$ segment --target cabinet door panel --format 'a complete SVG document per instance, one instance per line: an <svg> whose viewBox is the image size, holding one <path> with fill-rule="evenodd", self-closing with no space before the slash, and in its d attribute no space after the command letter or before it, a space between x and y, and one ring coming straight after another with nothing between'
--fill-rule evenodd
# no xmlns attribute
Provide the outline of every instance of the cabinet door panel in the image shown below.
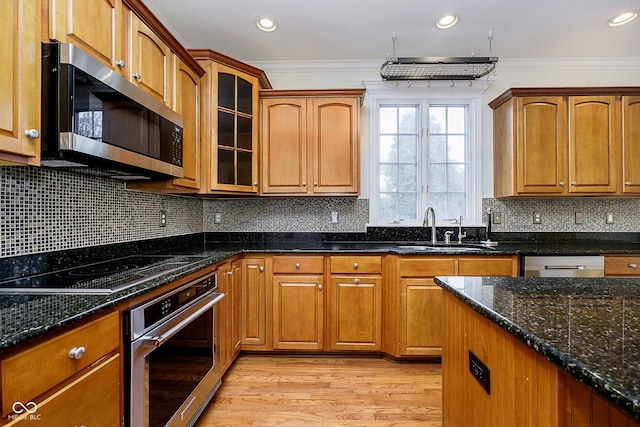
<svg viewBox="0 0 640 427"><path fill-rule="evenodd" d="M306 99L294 99L285 100L271 99L262 100L262 191L266 193L307 193L307 116Z"/></svg>
<svg viewBox="0 0 640 427"><path fill-rule="evenodd" d="M273 345L274 349L310 349L319 350L323 348L323 275L306 276L279 275L273 277Z"/></svg>
<svg viewBox="0 0 640 427"><path fill-rule="evenodd" d="M28 129L40 130L40 99L38 91L40 86L41 73L40 67L39 24L39 9L34 1L1 1L0 6L0 14L3 18L3 23L0 27L0 95L0 165L9 164L20 164L39 165L40 151L40 139L28 139L23 132Z"/></svg>
<svg viewBox="0 0 640 427"><path fill-rule="evenodd" d="M125 34L121 27L122 19L122 13L121 0L97 0L93 1L81 0L50 0L50 38L67 43L72 43L88 53L101 62L108 66L120 70L116 65L116 61L121 60L120 44L121 34Z"/></svg>
<svg viewBox="0 0 640 427"><path fill-rule="evenodd" d="M622 179L623 183L622 191L625 193L640 193L640 161L640 96L625 96L623 99L623 147L623 175Z"/></svg>
<svg viewBox="0 0 640 427"><path fill-rule="evenodd" d="M425 355L436 356L441 355L444 329L443 296L442 289L430 279L401 279L401 306L403 310L401 314L401 325L407 325L400 330L404 332L400 337L401 349L405 355Z"/></svg>
<svg viewBox="0 0 640 427"><path fill-rule="evenodd" d="M327 99L313 99L313 121L314 171L313 193L330 193L357 194L359 189L359 148L359 99Z"/></svg>
<svg viewBox="0 0 640 427"><path fill-rule="evenodd" d="M378 352L381 348L382 306L381 277L357 277L342 276L333 276L331 280L331 320L330 324L331 334L331 348L335 350L374 350Z"/></svg>
<svg viewBox="0 0 640 427"><path fill-rule="evenodd" d="M563 192L564 187L561 183L565 182L566 158L566 105L562 96L550 96L548 97L533 97L519 98L517 102L517 133L517 192L522 193L559 193Z"/></svg>
<svg viewBox="0 0 640 427"><path fill-rule="evenodd" d="M187 187L196 189L200 189L200 109L199 105L200 97L200 81L197 75L185 65L182 61L178 61L176 84L176 111L183 116L184 120L183 127L183 165L184 177L176 180L176 184Z"/></svg>
<svg viewBox="0 0 640 427"><path fill-rule="evenodd" d="M616 191L620 138L620 122L618 105L613 96L576 96L569 98L569 179L570 183L569 191L573 193L597 192L604 193L612 193Z"/></svg>
<svg viewBox="0 0 640 427"><path fill-rule="evenodd" d="M147 25L134 15L131 18L132 25L131 72L132 70L131 81L169 107L173 106L171 95L173 74L172 73L173 55L169 48Z"/></svg>
<svg viewBox="0 0 640 427"><path fill-rule="evenodd" d="M242 345L250 345L261 346L266 344L266 286L264 270L265 263L265 259L244 259L242 263Z"/></svg>

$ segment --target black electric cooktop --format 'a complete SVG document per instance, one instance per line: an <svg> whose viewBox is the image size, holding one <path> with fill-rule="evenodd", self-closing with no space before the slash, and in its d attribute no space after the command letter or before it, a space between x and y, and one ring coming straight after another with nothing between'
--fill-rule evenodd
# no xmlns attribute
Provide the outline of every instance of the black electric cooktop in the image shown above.
<svg viewBox="0 0 640 427"><path fill-rule="evenodd" d="M81 294L108 295L140 284L146 281L204 259L204 256L166 255L150 255L148 256L131 256L103 262L95 263L48 273L7 280L0 282L0 294Z"/></svg>

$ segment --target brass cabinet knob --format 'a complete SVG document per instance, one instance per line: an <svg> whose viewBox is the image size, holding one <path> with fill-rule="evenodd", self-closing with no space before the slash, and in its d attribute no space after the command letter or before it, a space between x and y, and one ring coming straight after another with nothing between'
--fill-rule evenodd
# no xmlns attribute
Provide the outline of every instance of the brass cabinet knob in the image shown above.
<svg viewBox="0 0 640 427"><path fill-rule="evenodd" d="M566 182L562 181L558 183L559 186L563 186L566 184L564 183Z"/></svg>
<svg viewBox="0 0 640 427"><path fill-rule="evenodd" d="M633 269L637 269L637 264L635 263L631 263L630 262L629 267Z"/></svg>
<svg viewBox="0 0 640 427"><path fill-rule="evenodd" d="M318 290L321 291L323 290L323 285L321 284L318 285Z"/></svg>
<svg viewBox="0 0 640 427"><path fill-rule="evenodd" d="M573 186L577 186L577 182L576 181L572 181L574 182L571 182L572 187Z"/></svg>
<svg viewBox="0 0 640 427"><path fill-rule="evenodd" d="M120 68L122 68L126 66L126 62L123 60L117 60L115 63L116 66Z"/></svg>
<svg viewBox="0 0 640 427"><path fill-rule="evenodd" d="M354 269L358 269L359 266L358 263L354 263L353 265Z"/></svg>
<svg viewBox="0 0 640 427"><path fill-rule="evenodd" d="M355 284L359 284L360 283L360 279L359 278L355 278L354 281Z"/></svg>
<svg viewBox="0 0 640 427"><path fill-rule="evenodd" d="M264 266L260 266L259 269L260 272L263 272L264 270Z"/></svg>
<svg viewBox="0 0 640 427"><path fill-rule="evenodd" d="M627 186L631 186L633 184L629 181L627 181L623 183L625 184L623 185Z"/></svg>
<svg viewBox="0 0 640 427"><path fill-rule="evenodd" d="M296 263L295 265L296 269L299 269L301 265L299 264L301 263Z"/></svg>
<svg viewBox="0 0 640 427"><path fill-rule="evenodd" d="M139 80L141 79L141 74L139 73L133 73L132 76L134 79Z"/></svg>

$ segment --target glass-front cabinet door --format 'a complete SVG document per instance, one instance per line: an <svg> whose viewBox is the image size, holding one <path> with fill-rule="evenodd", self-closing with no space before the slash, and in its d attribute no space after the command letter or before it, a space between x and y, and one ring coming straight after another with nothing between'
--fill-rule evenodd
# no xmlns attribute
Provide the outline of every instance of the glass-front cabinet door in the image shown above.
<svg viewBox="0 0 640 427"><path fill-rule="evenodd" d="M257 96L258 90L257 79L225 66L219 65L217 75L217 101L214 121L217 122L217 143L212 147L211 190L253 193L257 193L257 111L258 107Z"/></svg>

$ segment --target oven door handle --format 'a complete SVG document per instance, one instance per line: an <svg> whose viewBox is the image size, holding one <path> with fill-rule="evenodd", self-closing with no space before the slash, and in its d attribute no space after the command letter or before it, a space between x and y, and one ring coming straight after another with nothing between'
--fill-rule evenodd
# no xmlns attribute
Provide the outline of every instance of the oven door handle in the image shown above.
<svg viewBox="0 0 640 427"><path fill-rule="evenodd" d="M174 326L161 335L155 336L141 336L138 340L142 342L144 347L158 347L190 323L203 314L226 296L224 293L213 293L211 300Z"/></svg>

